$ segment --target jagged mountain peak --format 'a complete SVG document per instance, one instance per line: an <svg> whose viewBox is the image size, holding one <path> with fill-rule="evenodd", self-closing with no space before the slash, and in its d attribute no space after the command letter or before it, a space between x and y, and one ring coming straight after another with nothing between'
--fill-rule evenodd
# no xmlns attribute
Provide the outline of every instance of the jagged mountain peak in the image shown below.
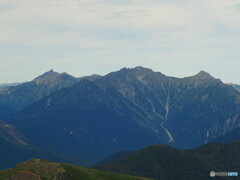
<svg viewBox="0 0 240 180"><path fill-rule="evenodd" d="M194 82L195 84L202 83L200 84L204 83L221 82L221 80L214 77L209 73L205 71L201 70L203 71L201 71L196 74L192 76L187 77L183 78L189 82Z"/></svg>
<svg viewBox="0 0 240 180"><path fill-rule="evenodd" d="M145 77L149 77L150 78L158 76L159 77L168 77L163 74L159 72L155 72L151 69L140 66L136 66L138 67L131 68L127 68L125 67L121 69L118 71L110 73L105 76L107 78L113 78L117 80L120 78L121 80L121 78L130 80L130 79L134 80L138 80L142 81Z"/></svg>
<svg viewBox="0 0 240 180"><path fill-rule="evenodd" d="M54 71L52 69L50 70L35 78L34 81L36 81L42 79L50 78L59 76L60 74L59 73Z"/></svg>
<svg viewBox="0 0 240 180"><path fill-rule="evenodd" d="M53 83L60 80L76 80L76 78L66 73L65 72L61 73L56 72L51 69L52 70L48 71L34 79L33 81L37 84L46 84Z"/></svg>
<svg viewBox="0 0 240 180"><path fill-rule="evenodd" d="M6 104L5 107L15 110L13 111L18 110L23 108L29 105L34 102L39 100L44 97L49 95L55 91L64 88L69 87L78 82L78 79L66 73L60 73L56 72L51 69L51 70L44 73L33 80L29 82L24 83L17 86L10 87L6 88L1 91L0 101L2 104Z"/></svg>
<svg viewBox="0 0 240 180"><path fill-rule="evenodd" d="M44 75L58 75L61 74L57 72L52 69L50 69L50 70L44 73Z"/></svg>
<svg viewBox="0 0 240 180"><path fill-rule="evenodd" d="M213 76L211 76L211 74L207 72L202 70L203 71L201 71L194 76L195 77L204 79L209 78L213 78Z"/></svg>

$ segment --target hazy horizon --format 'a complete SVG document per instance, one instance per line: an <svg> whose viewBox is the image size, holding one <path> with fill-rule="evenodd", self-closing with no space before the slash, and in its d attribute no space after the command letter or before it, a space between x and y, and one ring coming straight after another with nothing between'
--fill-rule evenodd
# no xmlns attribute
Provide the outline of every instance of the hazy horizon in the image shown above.
<svg viewBox="0 0 240 180"><path fill-rule="evenodd" d="M20 2L16 0L0 0L0 83L28 81L53 68L56 72L66 72L77 77L94 74L102 75L127 67L143 66L170 76L179 77L191 76L203 70L227 83L233 83L240 84L240 50L240 0L197 0L193 1L181 0L168 1L164 0L126 0L120 1L110 0L50 0L34 1L24 0Z"/></svg>

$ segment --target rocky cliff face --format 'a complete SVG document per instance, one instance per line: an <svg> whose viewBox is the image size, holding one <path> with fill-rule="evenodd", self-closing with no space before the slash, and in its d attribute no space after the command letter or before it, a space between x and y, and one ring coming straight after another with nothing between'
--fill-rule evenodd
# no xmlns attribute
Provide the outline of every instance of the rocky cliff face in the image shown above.
<svg viewBox="0 0 240 180"><path fill-rule="evenodd" d="M125 98L131 102L144 112L144 122L140 122L164 139L166 143L172 144L181 147L193 147L205 142L208 142L210 139L226 133L239 126L240 94L230 86L223 83L218 79L216 79L209 74L203 71L200 72L194 76L180 79L166 76L160 73L141 67L137 67L133 69L123 69L118 72L111 73L96 82L105 88L110 86L117 90Z"/></svg>

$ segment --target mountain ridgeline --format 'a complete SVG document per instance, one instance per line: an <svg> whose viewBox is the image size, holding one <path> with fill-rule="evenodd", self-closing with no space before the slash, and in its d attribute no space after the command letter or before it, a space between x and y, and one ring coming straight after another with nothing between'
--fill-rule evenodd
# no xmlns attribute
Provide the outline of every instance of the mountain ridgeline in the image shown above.
<svg viewBox="0 0 240 180"><path fill-rule="evenodd" d="M233 87L239 91L240 91L240 85L232 84L231 84Z"/></svg>
<svg viewBox="0 0 240 180"><path fill-rule="evenodd" d="M4 118L5 121L15 126L29 144L52 151L66 154L96 162L114 153L124 150L135 150L153 144L166 144L178 148L194 148L204 144L231 131L240 126L240 93L230 85L224 84L221 80L216 79L206 72L202 71L194 76L183 78L178 78L170 77L143 67L138 67L131 69L124 68L119 71L110 73L104 76L94 76L82 78L75 78L69 75L56 73L51 71L30 82L13 87L7 87L0 89L0 105L4 107L13 109L16 112Z"/></svg>
<svg viewBox="0 0 240 180"><path fill-rule="evenodd" d="M136 176L146 177L154 179L168 179L166 180L187 179L202 180L213 179L209 175L211 171L218 172L239 172L240 162L240 156L238 155L240 152L240 141L236 141L228 144L210 143L205 145L194 150L180 150L164 145L153 145L137 151L133 153L128 154L124 156L113 155L114 158L110 158L102 164L95 165L95 168L102 170L107 171L131 175ZM116 157L118 156L118 160Z"/></svg>
<svg viewBox="0 0 240 180"><path fill-rule="evenodd" d="M9 86L1 87L0 90L0 104L5 106L6 107L15 111L20 110L29 105L37 101L59 89L70 86L77 82L77 78L76 78L65 73L60 74L51 70L47 72L40 76L36 78L32 81L21 84L17 86Z"/></svg>

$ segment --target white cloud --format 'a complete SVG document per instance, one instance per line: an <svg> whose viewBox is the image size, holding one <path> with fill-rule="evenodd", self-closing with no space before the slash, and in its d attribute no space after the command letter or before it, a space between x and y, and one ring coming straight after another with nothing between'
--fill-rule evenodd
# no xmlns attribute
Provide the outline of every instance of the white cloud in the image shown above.
<svg viewBox="0 0 240 180"><path fill-rule="evenodd" d="M3 63L10 60L14 62L14 58L20 60L15 62L22 66L26 63L33 64L34 59L48 59L50 65L60 67L54 59L62 59L70 58L72 63L84 64L84 66L92 67L84 59L101 64L105 67L109 67L109 72L113 66L111 60L118 59L117 66L127 66L130 60L132 60L131 65L148 65L150 61L154 66L169 65L173 62L179 63L181 61L186 64L182 59L192 59L192 67L196 68L200 66L199 60L205 58L214 59L221 58L220 55L225 56L229 55L230 50L240 45L240 12L239 8L240 0L175 0L171 1L163 0L125 0L121 1L111 0L45 0L40 1L26 0L0 0L0 62ZM171 63L166 63L163 59L170 59ZM215 54L220 49L221 53ZM140 58L138 54L143 54ZM235 53L235 59L238 54ZM28 59L28 62L22 59ZM45 68L47 65L41 65ZM62 68L65 67L63 62Z"/></svg>

